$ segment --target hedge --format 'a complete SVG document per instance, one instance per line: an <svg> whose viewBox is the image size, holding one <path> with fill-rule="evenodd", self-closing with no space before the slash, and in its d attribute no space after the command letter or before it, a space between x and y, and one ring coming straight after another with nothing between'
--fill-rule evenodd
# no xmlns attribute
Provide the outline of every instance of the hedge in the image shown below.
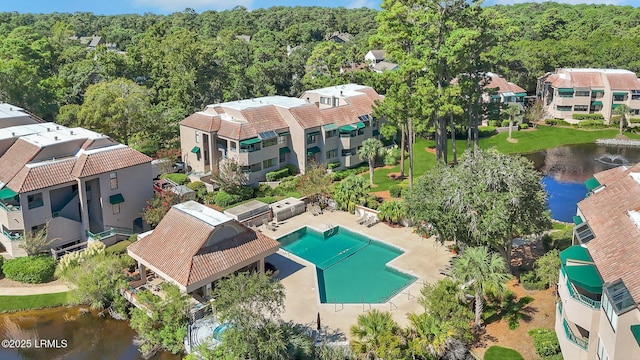
<svg viewBox="0 0 640 360"><path fill-rule="evenodd" d="M524 130L524 129L528 129L529 127L529 125L525 123L521 123L523 124L519 124L519 129Z"/></svg>
<svg viewBox="0 0 640 360"><path fill-rule="evenodd" d="M574 127L581 128L598 128L609 127L609 125L605 125L603 120L583 120L578 123L573 125Z"/></svg>
<svg viewBox="0 0 640 360"><path fill-rule="evenodd" d="M266 173L265 178L266 176L266 181L272 182L275 181L279 180L290 175L290 172L288 168L284 167L279 170L274 171Z"/></svg>
<svg viewBox="0 0 640 360"><path fill-rule="evenodd" d="M633 124L636 123L640 123L640 117L633 117L629 119L629 122Z"/></svg>
<svg viewBox="0 0 640 360"><path fill-rule="evenodd" d="M545 124L550 125L548 126L561 125L566 126L570 125L568 122L562 119L555 118L553 119L545 119Z"/></svg>
<svg viewBox="0 0 640 360"><path fill-rule="evenodd" d="M481 126L479 127L478 128L478 137L480 138L493 136L493 135L497 134L497 130L496 126ZM489 121L490 124L493 121Z"/></svg>
<svg viewBox="0 0 640 360"><path fill-rule="evenodd" d="M520 281L526 290L543 290L547 288L547 285L544 281L540 280L535 271L529 271L523 272L520 276Z"/></svg>
<svg viewBox="0 0 640 360"><path fill-rule="evenodd" d="M126 249L132 242L128 240L124 240L110 246L105 249L105 253L110 254L122 254L126 252Z"/></svg>
<svg viewBox="0 0 640 360"><path fill-rule="evenodd" d="M339 162L332 162L327 165L328 170L329 169L333 169L338 167L342 164Z"/></svg>
<svg viewBox="0 0 640 360"><path fill-rule="evenodd" d="M215 204L221 207L226 207L234 204L239 202L243 200L241 196L240 195L230 194L224 191L225 190L220 190L216 195L214 200Z"/></svg>
<svg viewBox="0 0 640 360"><path fill-rule="evenodd" d="M191 181L190 180L186 174L180 173L167 173L169 174L164 174L159 177L162 179L167 179L176 183L179 185L183 185L188 183Z"/></svg>
<svg viewBox="0 0 640 360"><path fill-rule="evenodd" d="M510 124L509 120L504 120L501 122L501 126L504 127L509 127L509 122Z"/></svg>
<svg viewBox="0 0 640 360"><path fill-rule="evenodd" d="M37 256L27 256L8 260L3 264L2 269L6 277L12 280L27 283L35 284L48 282L53 279L55 268L55 262L52 256L46 255L39 255Z"/></svg>
<svg viewBox="0 0 640 360"><path fill-rule="evenodd" d="M528 333L533 339L535 349L537 354L543 357L552 356L560 352L560 347L556 333L550 329L540 328L531 330Z"/></svg>
<svg viewBox="0 0 640 360"><path fill-rule="evenodd" d="M289 174L292 175L296 175L298 173L298 169L295 165L291 164L288 164L283 167L286 168L289 170Z"/></svg>
<svg viewBox="0 0 640 360"><path fill-rule="evenodd" d="M602 114L573 114L572 117L573 119L580 120L600 120L604 121L604 118Z"/></svg>

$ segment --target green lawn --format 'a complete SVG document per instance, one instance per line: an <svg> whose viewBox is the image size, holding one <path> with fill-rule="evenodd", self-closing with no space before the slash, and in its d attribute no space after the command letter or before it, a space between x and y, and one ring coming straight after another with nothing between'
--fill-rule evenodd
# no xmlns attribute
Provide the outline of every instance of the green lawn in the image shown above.
<svg viewBox="0 0 640 360"><path fill-rule="evenodd" d="M488 138L482 138L479 142L480 147L484 149L494 147L506 154L519 153L528 153L558 146L585 143L592 143L601 138L614 138L619 132L615 129L593 130L584 130L562 127L539 126L534 130L512 132L512 137L518 140L518 143L507 142L508 132L501 133ZM418 177L436 164L435 154L424 151L428 147L435 148L435 141L431 140L417 139L414 148L414 178ZM387 174L400 172L400 165L390 168L376 168L374 175L375 186L372 191L383 191L388 190L390 186L399 184L400 182L389 178ZM459 158L466 148L467 143L466 139L456 140L458 154ZM630 138L639 139L640 135L628 133L624 134ZM452 161L452 150L449 141L448 160ZM408 176L408 161L405 165L405 175Z"/></svg>
<svg viewBox="0 0 640 360"><path fill-rule="evenodd" d="M515 350L498 346L492 346L487 349L484 356L484 360L524 360L523 356Z"/></svg>
<svg viewBox="0 0 640 360"><path fill-rule="evenodd" d="M0 296L0 313L6 312L10 312L33 309L37 309L60 306L69 304L69 292L63 292L61 293L35 295L15 296Z"/></svg>

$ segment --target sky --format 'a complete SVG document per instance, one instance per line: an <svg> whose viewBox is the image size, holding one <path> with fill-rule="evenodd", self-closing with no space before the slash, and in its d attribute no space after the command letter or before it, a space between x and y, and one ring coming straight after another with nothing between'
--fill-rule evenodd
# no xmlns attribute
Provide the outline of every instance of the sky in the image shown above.
<svg viewBox="0 0 640 360"><path fill-rule="evenodd" d="M316 0L105 0L0 0L0 12L15 11L22 13L83 12L89 12L106 15L135 13L140 14L148 13L167 14L183 10L188 7L200 12L207 10L220 10L231 9L236 6L240 5L249 9L266 8L274 6L328 6L328 4L353 8L365 7L378 8L383 0L348 0L337 3L320 3ZM556 0L556 2L571 4L585 3L602 4L629 5L640 7L640 0ZM509 4L525 2L542 2L542 0L485 0L485 5L502 4Z"/></svg>

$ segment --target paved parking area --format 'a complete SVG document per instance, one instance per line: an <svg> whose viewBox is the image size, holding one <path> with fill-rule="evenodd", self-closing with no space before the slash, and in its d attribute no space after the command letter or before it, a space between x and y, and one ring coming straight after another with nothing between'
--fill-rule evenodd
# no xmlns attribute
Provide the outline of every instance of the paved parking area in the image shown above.
<svg viewBox="0 0 640 360"><path fill-rule="evenodd" d="M317 314L320 313L322 326L333 332L343 333L348 339L350 326L357 322L357 316L372 308L390 311L397 322L402 325L408 324L407 313L421 312L422 308L417 302L423 283L432 283L443 277L437 270L447 264L452 255L444 246L436 242L431 238L425 239L412 232L412 228L393 228L383 223L379 223L370 228L356 224L357 216L341 211L334 211L315 216L307 212L279 224L276 231L260 228L268 236L278 238L304 226L310 226L322 231L334 225L342 226L403 249L405 253L391 261L389 265L417 277L416 281L386 303L382 304L320 304L316 281L316 274L314 265L282 249L267 259L280 270L279 277L286 289L285 311L283 315L284 319L316 328Z"/></svg>

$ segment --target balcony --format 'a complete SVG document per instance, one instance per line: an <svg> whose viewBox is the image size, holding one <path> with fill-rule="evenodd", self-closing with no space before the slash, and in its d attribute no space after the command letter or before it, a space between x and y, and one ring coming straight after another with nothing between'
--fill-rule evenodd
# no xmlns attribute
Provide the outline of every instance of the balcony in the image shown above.
<svg viewBox="0 0 640 360"><path fill-rule="evenodd" d="M569 294L572 298L581 303L593 309L600 309L602 303L598 300L592 299L583 294L582 295L567 278L566 284Z"/></svg>
<svg viewBox="0 0 640 360"><path fill-rule="evenodd" d="M563 319L563 326L566 338L571 342L582 349L586 351L588 347L588 338L586 338L576 335L569 325L565 319Z"/></svg>
<svg viewBox="0 0 640 360"><path fill-rule="evenodd" d="M23 238L23 234L22 233L7 231L8 230L3 230L3 235L8 239L11 241L19 241Z"/></svg>

